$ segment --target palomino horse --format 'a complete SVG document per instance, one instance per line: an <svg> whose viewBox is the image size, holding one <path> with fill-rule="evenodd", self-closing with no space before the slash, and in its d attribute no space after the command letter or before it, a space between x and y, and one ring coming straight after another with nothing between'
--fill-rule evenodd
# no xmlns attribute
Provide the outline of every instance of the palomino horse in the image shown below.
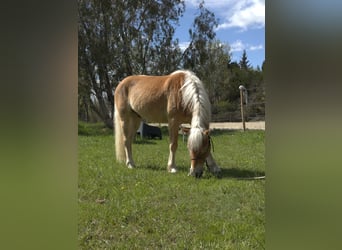
<svg viewBox="0 0 342 250"><path fill-rule="evenodd" d="M170 144L169 148L170 152L168 161L167 170L172 173L176 173L175 155L178 144L178 134L179 126L183 123L191 123L190 133L188 139L188 148L191 160L190 175L198 177L202 176L204 161L207 164L209 171L215 174L219 173L220 169L211 155L211 145L209 133L209 124L211 116L211 107L208 96L202 83L196 75L190 71L178 70L169 75L163 76L153 76L139 75L127 77L120 82L115 91L115 133L116 157L119 162L125 162L130 169L135 166L132 156L132 142L141 120L150 122L163 123L168 122L170 140Z"/></svg>

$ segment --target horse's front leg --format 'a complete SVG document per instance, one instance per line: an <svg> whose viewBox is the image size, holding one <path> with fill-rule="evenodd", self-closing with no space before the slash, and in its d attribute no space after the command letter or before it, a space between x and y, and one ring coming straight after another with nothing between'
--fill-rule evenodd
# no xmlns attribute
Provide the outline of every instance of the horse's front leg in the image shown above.
<svg viewBox="0 0 342 250"><path fill-rule="evenodd" d="M219 176L221 172L221 170L219 166L217 164L212 156L211 151L206 159L206 164L208 168L209 171L216 176Z"/></svg>
<svg viewBox="0 0 342 250"><path fill-rule="evenodd" d="M177 171L176 165L175 162L175 156L178 145L178 127L171 123L169 123L170 145L169 143L169 155L168 164L167 168L168 172L172 173L176 173Z"/></svg>

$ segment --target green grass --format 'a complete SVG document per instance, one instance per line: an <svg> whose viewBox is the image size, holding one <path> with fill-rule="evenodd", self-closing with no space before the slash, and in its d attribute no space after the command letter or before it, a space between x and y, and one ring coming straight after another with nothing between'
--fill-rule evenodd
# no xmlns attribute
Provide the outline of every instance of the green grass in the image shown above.
<svg viewBox="0 0 342 250"><path fill-rule="evenodd" d="M264 131L213 131L212 135L215 147L213 155L223 171L221 179L216 178L206 171L200 180L187 176L190 164L186 145L180 136L176 159L179 172L175 174L167 173L166 166L168 155L168 138L165 132L162 140L137 140L132 147L137 168L129 169L115 162L113 135L107 133L79 135L79 245L80 249L261 249L265 248L265 213L264 180L244 180L240 177L264 175L265 168L264 149ZM90 130L102 128L86 128Z"/></svg>

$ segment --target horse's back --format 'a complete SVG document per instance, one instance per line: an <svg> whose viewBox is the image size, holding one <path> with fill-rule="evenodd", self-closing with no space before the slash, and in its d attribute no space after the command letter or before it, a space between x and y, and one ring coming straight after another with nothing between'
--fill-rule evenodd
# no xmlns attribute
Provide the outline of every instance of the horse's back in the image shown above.
<svg viewBox="0 0 342 250"><path fill-rule="evenodd" d="M168 111L170 110L170 106L180 106L181 100L179 90L183 81L181 74L175 75L157 76L137 75L129 76L122 80L116 89L115 93L116 105L127 103L131 109L142 118L150 122L167 122L168 118Z"/></svg>

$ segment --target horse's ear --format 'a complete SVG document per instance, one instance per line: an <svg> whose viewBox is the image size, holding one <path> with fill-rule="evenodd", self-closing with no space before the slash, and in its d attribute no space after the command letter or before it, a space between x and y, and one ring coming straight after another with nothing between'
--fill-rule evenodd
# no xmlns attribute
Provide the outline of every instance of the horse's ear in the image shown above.
<svg viewBox="0 0 342 250"><path fill-rule="evenodd" d="M203 134L208 136L209 134L209 130L205 130L204 132L203 130Z"/></svg>

